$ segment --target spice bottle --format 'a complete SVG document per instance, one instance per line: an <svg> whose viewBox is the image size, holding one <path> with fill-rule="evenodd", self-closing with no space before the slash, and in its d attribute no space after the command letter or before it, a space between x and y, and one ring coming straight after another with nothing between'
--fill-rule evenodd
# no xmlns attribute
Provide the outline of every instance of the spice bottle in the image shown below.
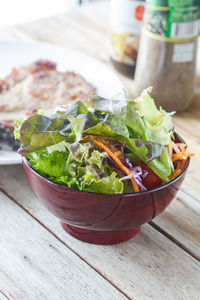
<svg viewBox="0 0 200 300"><path fill-rule="evenodd" d="M127 76L133 77L135 70L137 56L139 45L140 36L142 25L144 10L144 0L111 0L111 32L110 55L111 61L118 71Z"/></svg>
<svg viewBox="0 0 200 300"><path fill-rule="evenodd" d="M153 87L152 95L155 100L157 105L162 107L169 111L174 110L178 112L187 109L193 99L195 88L195 69L197 49L197 38L199 34L199 18L200 4L199 0L147 0L146 11L144 21L136 70L134 88L134 95L138 96L144 88L151 86Z"/></svg>

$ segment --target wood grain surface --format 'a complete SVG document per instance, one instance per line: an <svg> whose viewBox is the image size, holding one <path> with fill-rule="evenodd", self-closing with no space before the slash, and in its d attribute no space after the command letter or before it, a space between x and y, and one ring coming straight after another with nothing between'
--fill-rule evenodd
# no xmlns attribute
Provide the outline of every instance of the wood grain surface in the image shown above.
<svg viewBox="0 0 200 300"><path fill-rule="evenodd" d="M188 143L192 143L192 148L196 155L192 160L185 180L177 196L166 210L149 224L144 225L140 233L132 239L124 243L111 246L100 246L87 244L75 239L63 231L58 221L47 210L43 208L30 189L26 179L21 165L0 167L0 229L0 299L89 299L164 299L184 299L196 300L200 298L200 165L199 157L200 153L200 55L199 55L197 84L196 95L192 105L187 112L180 113L174 117L174 123L177 131ZM81 51L101 61L111 68L108 51L109 31L109 6L104 3L98 3L74 10L60 16L53 17L13 28L8 28L0 31L0 40L22 40L27 41L36 40L48 42ZM133 80L119 75L132 96Z"/></svg>
<svg viewBox="0 0 200 300"><path fill-rule="evenodd" d="M77 299L103 299L104 295L109 299L127 299L122 294L87 264L60 241L56 238L38 222L6 196L0 193L0 210L5 212L0 219L1 236L0 245L1 260L0 261L0 290L9 298L24 300L31 299L56 299L60 300L68 299L72 300Z"/></svg>
<svg viewBox="0 0 200 300"><path fill-rule="evenodd" d="M160 217L163 222L159 222L156 218L156 224L166 232L167 236L152 226L150 225L144 225L140 233L135 237L129 241L121 244L110 246L103 246L91 245L78 241L63 231L58 220L49 213L39 202L35 197L26 181L22 166L16 166L14 170L12 166L0 167L0 190L26 210L33 218L37 220L68 247L76 253L93 268L105 277L110 282L121 290L131 299L189 299L196 299L200 291L199 281L200 279L200 265L198 259L199 255L200 243L199 229L193 229L193 233L189 232L188 222L183 222L179 225L180 218L173 222L176 217L177 211L183 207L177 207L178 199L174 200L167 210ZM198 212L200 211L199 203L196 202L198 210L197 214L192 212L189 207L187 219L190 221L191 228L199 222ZM196 259L186 252L184 248L188 248L190 252L194 251ZM178 281L180 289L175 289ZM20 187L17 193L15 191Z"/></svg>

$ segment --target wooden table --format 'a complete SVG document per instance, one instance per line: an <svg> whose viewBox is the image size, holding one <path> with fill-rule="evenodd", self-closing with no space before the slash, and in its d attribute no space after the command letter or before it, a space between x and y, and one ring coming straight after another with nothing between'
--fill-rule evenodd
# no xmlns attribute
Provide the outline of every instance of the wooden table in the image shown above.
<svg viewBox="0 0 200 300"><path fill-rule="evenodd" d="M57 219L53 218L47 210L42 207L33 194L27 182L21 165L0 167L0 299L24 300L31 299L60 299L101 299L105 300L136 299L184 299L200 299L200 163L199 159L200 133L200 95L197 95L193 104L188 111L176 116L174 120L177 130L187 141L192 143L196 156L192 161L187 176L181 189L176 198L165 212L148 224L144 225L140 233L132 239L124 243L110 246L103 246L91 245L77 240L63 231ZM13 40L37 40L50 42L82 51L100 60L110 66L107 49L108 33L108 7L104 4L96 4L75 10L63 15L39 21L22 26L8 29L0 32L0 39ZM122 77L123 81L131 93L132 81Z"/></svg>

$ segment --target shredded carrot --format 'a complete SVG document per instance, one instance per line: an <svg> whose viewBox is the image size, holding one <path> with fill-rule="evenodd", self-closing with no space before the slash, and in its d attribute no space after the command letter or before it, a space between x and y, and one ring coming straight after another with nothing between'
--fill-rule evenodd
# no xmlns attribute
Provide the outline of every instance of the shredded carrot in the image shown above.
<svg viewBox="0 0 200 300"><path fill-rule="evenodd" d="M108 140L101 137L99 137L99 140L104 144L108 146L109 144ZM94 138L95 138L95 136L91 136Z"/></svg>
<svg viewBox="0 0 200 300"><path fill-rule="evenodd" d="M132 172L122 164L122 163L114 154L109 148L102 143L98 141L95 138L94 140L94 144L108 153L109 155L123 171L128 175L130 175ZM135 181L133 177L131 177L131 181L135 192L139 192L139 190L138 186Z"/></svg>
<svg viewBox="0 0 200 300"><path fill-rule="evenodd" d="M177 162L177 166L173 174L172 175L172 179L173 179L178 176L181 172L182 171L181 164L183 162L179 161Z"/></svg>
<svg viewBox="0 0 200 300"><path fill-rule="evenodd" d="M172 178L174 178L178 176L183 170L186 164L188 158L195 155L194 153L190 153L190 150L191 146L190 144L187 148L187 145L183 143L176 143L176 144L172 141L171 140L173 150L177 153L172 154L172 156L171 158L173 162L176 162L177 160L177 166L173 174L172 173Z"/></svg>
<svg viewBox="0 0 200 300"><path fill-rule="evenodd" d="M119 150L117 151L112 152L118 157L122 156L121 150L120 152Z"/></svg>
<svg viewBox="0 0 200 300"><path fill-rule="evenodd" d="M98 137L98 138L104 145L109 146L109 149L121 160L123 160L123 155L121 151L119 150L113 145L110 146L110 145L107 139L101 138L103 137ZM95 136L93 136L93 139L95 139Z"/></svg>
<svg viewBox="0 0 200 300"><path fill-rule="evenodd" d="M181 169L176 169L173 174L172 177L172 179L176 178L182 171Z"/></svg>
<svg viewBox="0 0 200 300"><path fill-rule="evenodd" d="M186 164L187 160L182 160L181 163L181 168L180 166L181 170L183 170Z"/></svg>
<svg viewBox="0 0 200 300"><path fill-rule="evenodd" d="M127 175L129 175L133 172L124 166L120 159L103 143L97 140L95 136L93 136L94 142L95 145L100 148L104 150L115 162ZM138 186L133 177L130 178L133 186L133 188L135 192L139 192L139 190ZM88 137L85 137L81 140L85 141L88 140ZM101 139L102 141L102 138Z"/></svg>
<svg viewBox="0 0 200 300"><path fill-rule="evenodd" d="M179 154L173 154L172 157L172 161L174 162L178 160L183 159L183 160L187 159L187 156L186 156L181 153Z"/></svg>

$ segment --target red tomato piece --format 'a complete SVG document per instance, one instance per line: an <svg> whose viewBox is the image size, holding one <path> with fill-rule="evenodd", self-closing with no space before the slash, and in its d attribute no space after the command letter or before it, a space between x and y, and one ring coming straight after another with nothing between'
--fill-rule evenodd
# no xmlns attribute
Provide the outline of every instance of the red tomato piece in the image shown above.
<svg viewBox="0 0 200 300"><path fill-rule="evenodd" d="M142 182L143 184L148 190L151 189L161 186L163 183L162 179L159 178L144 162L138 162L133 164L136 166L141 166L142 170L146 170L148 173L148 175L144 178L142 178Z"/></svg>

